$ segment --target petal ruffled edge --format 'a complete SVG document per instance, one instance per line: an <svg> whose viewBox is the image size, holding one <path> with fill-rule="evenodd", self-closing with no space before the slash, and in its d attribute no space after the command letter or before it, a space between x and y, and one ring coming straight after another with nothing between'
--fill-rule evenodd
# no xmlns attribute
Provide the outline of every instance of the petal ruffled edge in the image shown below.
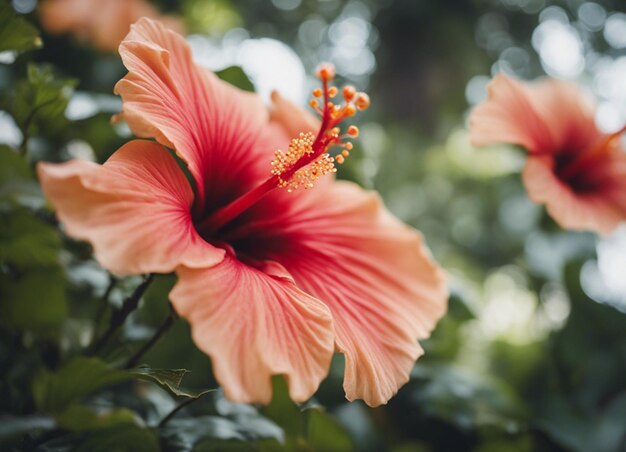
<svg viewBox="0 0 626 452"><path fill-rule="evenodd" d="M177 312L191 324L193 340L200 349L211 357L215 376L230 400L245 403L270 403L272 396L271 376L283 375L287 381L291 398L297 402L304 402L316 391L322 379L327 375L333 351L332 316L323 303L298 289L283 268L275 262L264 265L262 270L245 264L228 254L221 263L209 269L195 270L184 267L177 268L179 280L170 294L170 298Z"/></svg>
<svg viewBox="0 0 626 452"><path fill-rule="evenodd" d="M269 252L268 258L280 262L293 276L298 286L327 305L333 315L336 347L346 358L344 386L348 400L361 399L372 406L386 403L408 379L415 361L423 352L417 341L426 338L446 311L448 296L443 272L432 259L418 232L404 225L385 209L379 196L348 182L333 182L298 195L298 201L290 209L278 211L271 219L257 224L265 231L255 231L259 236L284 243L282 249Z"/></svg>
<svg viewBox="0 0 626 452"><path fill-rule="evenodd" d="M138 137L154 138L162 144L173 149L188 166L198 186L198 203L202 204L206 192L216 192L216 198L222 198L220 191L231 191L234 182L225 175L238 173L238 185L259 183L256 179L269 173L265 170L273 150L263 131L269 120L269 113L259 96L239 89L221 80L207 69L194 63L189 45L183 37L156 21L143 18L131 26L131 31L122 42L119 49L122 60L129 72L115 85L114 92L122 97L123 104L121 116ZM262 174L258 165L264 165Z"/></svg>
<svg viewBox="0 0 626 452"><path fill-rule="evenodd" d="M70 236L90 242L93 246L96 259L106 268L114 273L122 275L154 272L165 273L172 271L181 263L195 268L213 265L223 260L224 251L214 247L202 239L195 230L190 212L193 195L188 182L172 156L160 144L136 139L121 147L103 166L85 161L75 160L60 164L39 163L37 170L45 196L51 201L61 222Z"/></svg>
<svg viewBox="0 0 626 452"><path fill-rule="evenodd" d="M582 231L593 231L603 235L609 235L621 222L626 220L626 211L622 210L601 192L596 194L576 194L565 184L556 177L553 171L553 160L548 157L530 157L527 162L522 175L524 184L531 200L539 204L545 204L547 210L551 217L563 228Z"/></svg>

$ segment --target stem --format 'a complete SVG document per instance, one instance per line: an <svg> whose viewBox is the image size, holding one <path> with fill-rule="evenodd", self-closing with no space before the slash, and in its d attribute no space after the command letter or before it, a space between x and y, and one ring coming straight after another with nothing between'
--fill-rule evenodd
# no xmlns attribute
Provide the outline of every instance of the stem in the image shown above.
<svg viewBox="0 0 626 452"><path fill-rule="evenodd" d="M192 403L200 399L205 395L210 392L205 392L196 397L185 400L178 405L159 422L157 428L163 428L178 412Z"/></svg>
<svg viewBox="0 0 626 452"><path fill-rule="evenodd" d="M97 320L102 319L109 304L108 301L110 296L118 281L113 275L109 274L109 282L105 291L100 299L100 307L97 314L96 318Z"/></svg>
<svg viewBox="0 0 626 452"><path fill-rule="evenodd" d="M54 98L41 104L37 106L31 111L27 117L24 122L24 126L22 130L23 137L18 149L20 150L21 155L25 156L27 151L27 142L29 138L29 130L31 123L34 118L36 113L41 109L46 106L53 103L58 99Z"/></svg>
<svg viewBox="0 0 626 452"><path fill-rule="evenodd" d="M168 315L163 323L158 329L148 342L141 347L127 362L124 366L124 369L129 369L135 367L146 352L150 350L169 329L173 324L175 320L176 315L170 304L170 311Z"/></svg>
<svg viewBox="0 0 626 452"><path fill-rule="evenodd" d="M102 348L111 338L114 334L124 323L127 318L137 307L141 298L154 278L154 274L150 274L146 276L144 280L124 302L121 308L113 313L109 326L104 335L94 342L87 354L89 355L93 355L99 352Z"/></svg>

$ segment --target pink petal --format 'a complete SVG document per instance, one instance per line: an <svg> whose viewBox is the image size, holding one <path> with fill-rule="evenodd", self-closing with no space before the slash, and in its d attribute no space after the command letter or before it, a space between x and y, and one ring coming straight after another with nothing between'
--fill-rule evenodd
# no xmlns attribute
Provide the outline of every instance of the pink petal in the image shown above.
<svg viewBox="0 0 626 452"><path fill-rule="evenodd" d="M577 86L571 83L549 79L530 83L519 82L500 73L489 84L489 99L475 108L470 117L470 129L472 142L478 146L501 143L517 144L522 146L532 153L540 153L553 154L561 152L575 152L593 145L601 136L595 125L593 104Z"/></svg>
<svg viewBox="0 0 626 452"><path fill-rule="evenodd" d="M131 24L141 17L159 18L177 30L182 30L182 24L176 18L165 16L160 16L157 10L146 0L48 0L41 3L40 16L45 29L51 33L59 33L70 32L83 39L87 39L99 49L107 51L114 51L129 31Z"/></svg>
<svg viewBox="0 0 626 452"><path fill-rule="evenodd" d="M402 224L385 210L378 196L364 191L352 183L331 181L309 191L285 195L294 197L292 203L278 204L270 197L257 213L257 218L249 221L241 232L246 237L255 237L249 251L282 263L293 276L298 286L323 302L330 308L334 321L336 346L345 356L346 362L344 386L348 400L363 399L371 406L386 403L408 379L415 361L423 352L416 340L427 338L438 320L446 312L447 296L443 273L431 258L418 233Z"/></svg>
<svg viewBox="0 0 626 452"><path fill-rule="evenodd" d="M303 402L313 394L328 371L333 351L332 319L328 309L322 303L298 289L283 268L278 263L268 263L261 270L245 264L228 255L221 263L212 268L197 270L181 267L177 271L180 280L169 295L178 313L189 321L192 327L192 337L197 346L211 357L216 378L225 391L227 397L233 401L250 403L255 402L268 403L272 396L271 375L284 375L288 383L290 396L295 402Z"/></svg>
<svg viewBox="0 0 626 452"><path fill-rule="evenodd" d="M45 194L57 210L57 214L70 236L88 241L93 245L96 258L106 268L117 274L134 274L154 272L170 272L179 264L195 267L214 265L222 260L224 252L205 242L195 231L190 214L193 195L188 182L172 156L161 146L154 142L135 140L122 147L102 166L86 161L75 160L61 164L38 164L38 173Z"/></svg>
<svg viewBox="0 0 626 452"><path fill-rule="evenodd" d="M549 214L560 226L567 229L595 231L604 235L608 234L614 230L620 222L626 220L626 200L624 199L626 186L622 185L620 192L623 203L621 207L614 199L603 191L597 193L583 194L576 193L555 175L552 168L554 163L550 157L530 157L527 162L522 177L530 198L536 203L545 204Z"/></svg>
<svg viewBox="0 0 626 452"><path fill-rule="evenodd" d="M547 79L538 82L534 82L526 85L529 97L529 101L550 132L555 152L575 152L589 148L597 143L601 138L601 134L595 124L595 108L593 103L578 86L572 83L553 79Z"/></svg>
<svg viewBox="0 0 626 452"><path fill-rule="evenodd" d="M311 113L294 104L290 101L282 97L278 91L273 91L271 97L272 102L271 117L272 123L281 127L287 137L294 138L303 132L308 132L317 133L320 127L320 120Z"/></svg>
<svg viewBox="0 0 626 452"><path fill-rule="evenodd" d="M194 64L189 46L181 36L163 27L160 23L144 18L133 25L130 32L120 46L122 59L129 72L115 87L115 92L121 95L123 102L123 117L137 136L154 137L162 144L171 148L187 163L198 187L198 204L223 205L269 176L269 164L275 147L264 128L268 120L268 113L259 97L242 91L220 80L209 71ZM210 198L205 204L204 196Z"/></svg>

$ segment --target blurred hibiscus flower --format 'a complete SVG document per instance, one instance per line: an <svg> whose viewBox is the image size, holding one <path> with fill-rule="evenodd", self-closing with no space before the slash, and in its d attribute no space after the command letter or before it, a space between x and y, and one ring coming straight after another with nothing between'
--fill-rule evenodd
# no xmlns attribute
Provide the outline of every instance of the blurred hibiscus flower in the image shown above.
<svg viewBox="0 0 626 452"><path fill-rule="evenodd" d="M499 74L490 82L488 99L474 109L470 117L470 132L472 143L477 146L504 143L519 145L526 149L529 155L523 174L523 180L530 197L535 202L546 205L548 212L560 226L567 229L596 231L601 234L607 234L613 231L621 221L626 221L626 154L621 146L619 138L626 128L611 134L604 134L597 127L594 120L594 106L577 86L567 82L548 80L531 83L519 82L505 75Z"/></svg>
<svg viewBox="0 0 626 452"><path fill-rule="evenodd" d="M147 17L161 20L170 28L179 31L183 30L182 21L172 16L160 15L156 8L146 0L45 0L40 7L40 16L43 27L50 33L54 34L71 33L80 39L87 41L100 50L111 52L117 50L120 43L129 31L131 25L142 17Z"/></svg>
<svg viewBox="0 0 626 452"><path fill-rule="evenodd" d="M419 233L399 222L384 207L378 195L327 175L348 155L352 145L345 140L359 133L353 125L342 135L339 123L370 104L366 95L346 86L341 104L332 104L338 88L328 86L334 71L329 65L317 71L324 87L314 91L313 107L321 116L321 121L275 94L269 111L256 94L244 92L218 79L213 73L194 64L189 47L181 36L148 19L139 20L119 49L129 73L115 86L123 101L122 115L136 135L157 141L133 140L117 151L104 165L75 160L62 164L40 164L38 170L47 197L52 201L69 235L92 242L97 259L107 268L119 274L177 271L178 282L169 296L177 312L191 323L194 342L212 358L215 375L230 400L267 403L271 398L271 375L285 375L292 399L302 402L311 396L327 373L334 349L345 354L345 391L349 400L361 398L371 406L387 402L407 380L415 360L424 352L416 341L427 337L446 310L447 295L443 273L431 258ZM192 185L167 148L172 149L187 164ZM327 152L332 148L339 152L334 158Z"/></svg>

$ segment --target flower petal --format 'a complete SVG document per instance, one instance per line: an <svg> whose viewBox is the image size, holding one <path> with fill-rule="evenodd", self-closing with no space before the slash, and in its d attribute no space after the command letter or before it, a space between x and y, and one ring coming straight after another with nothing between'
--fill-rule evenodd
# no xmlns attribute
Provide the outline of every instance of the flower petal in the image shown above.
<svg viewBox="0 0 626 452"><path fill-rule="evenodd" d="M48 32L57 34L69 31L81 38L89 40L98 48L105 51L114 51L129 31L131 24L141 17L159 18L169 26L178 30L183 28L181 23L177 18L166 16L160 16L157 10L146 0L48 0L41 3L40 16L43 26Z"/></svg>
<svg viewBox="0 0 626 452"><path fill-rule="evenodd" d="M271 95L272 104L271 115L271 120L273 124L279 125L289 138L296 138L300 133L304 133L308 132L315 133L319 130L320 124L320 120L311 113L298 106L281 96L278 91L273 91Z"/></svg>
<svg viewBox="0 0 626 452"><path fill-rule="evenodd" d="M334 321L336 346L345 356L346 362L344 386L348 400L361 399L373 406L387 402L407 380L415 361L423 352L416 340L427 338L438 320L446 312L447 296L443 273L432 260L418 233L402 224L385 210L378 196L347 182L333 182L317 186L312 190L288 195L296 198L289 204L270 204L270 197L263 211L259 210L257 220L252 219L245 227L245 237L237 245L245 251L246 240L255 239L249 251L279 262L292 274L298 286L322 301L330 308Z"/></svg>
<svg viewBox="0 0 626 452"><path fill-rule="evenodd" d="M544 118L540 117L534 106L530 89L522 84L503 74L497 74L488 86L488 99L473 110L470 116L470 138L474 146L483 146L503 143L520 145L532 153L541 153L554 151L553 139L548 125L544 123Z"/></svg>
<svg viewBox="0 0 626 452"><path fill-rule="evenodd" d="M143 18L131 27L131 31L120 46L120 53L129 73L116 84L115 92L121 95L123 102L122 115L136 135L143 137L153 137L166 146L173 148L186 163L197 184L198 192L197 203L221 206L243 193L269 176L269 163L274 149L269 137L263 128L268 122L268 113L259 96L242 91L220 80L209 71L194 64L189 46L181 36L152 20ZM210 201L203 201L206 195Z"/></svg>
<svg viewBox="0 0 626 452"><path fill-rule="evenodd" d="M552 139L553 153L564 152L575 152L592 147L601 139L601 133L595 125L595 108L592 102L578 86L572 83L553 79L547 79L526 85L529 95L529 101L550 132Z"/></svg>
<svg viewBox="0 0 626 452"><path fill-rule="evenodd" d="M313 394L328 371L333 351L332 319L329 311L321 302L299 290L278 263L269 263L260 269L244 264L228 254L224 260L213 268L198 270L182 267L177 270L179 281L169 296L177 312L191 323L194 343L212 358L215 376L230 400L248 403L256 402L269 403L272 396L271 375L284 375L288 383L290 395L295 402L303 402Z"/></svg>
<svg viewBox="0 0 626 452"><path fill-rule="evenodd" d="M567 229L596 231L601 234L606 235L613 231L621 221L626 221L626 203L624 190L626 186L622 185L621 189L614 195L609 196L603 191L586 194L579 194L572 191L571 187L559 180L553 171L553 160L548 157L530 157L527 162L522 177L530 198L536 203L545 204L550 216L562 227ZM618 199L624 204L620 207ZM621 193L621 198L616 197Z"/></svg>
<svg viewBox="0 0 626 452"><path fill-rule="evenodd" d="M179 264L195 267L210 266L222 260L224 252L205 242L197 233L193 225L190 212L193 196L189 183L173 158L163 147L154 142L135 140L122 147L102 166L91 162L75 160L61 164L38 164L38 172L45 195L57 209L57 214L70 236L91 242L97 259L102 265L117 274L135 274L153 272L170 272Z"/></svg>

